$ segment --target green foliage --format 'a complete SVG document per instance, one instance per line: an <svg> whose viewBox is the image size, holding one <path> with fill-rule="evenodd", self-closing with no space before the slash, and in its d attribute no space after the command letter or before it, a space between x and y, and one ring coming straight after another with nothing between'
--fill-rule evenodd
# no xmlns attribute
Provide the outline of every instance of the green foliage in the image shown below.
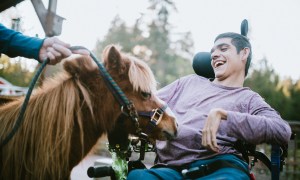
<svg viewBox="0 0 300 180"><path fill-rule="evenodd" d="M293 84L290 91L291 93L291 100L290 109L291 107L289 114L289 119L293 120L300 121L300 112L299 114L300 106L300 80L299 80L294 84Z"/></svg>
<svg viewBox="0 0 300 180"><path fill-rule="evenodd" d="M103 40L98 41L94 50L96 55L100 57L104 47L109 44L117 44L121 45L123 51L130 53L142 59L148 63L161 87L162 87L185 75L193 73L191 62L193 43L190 33L184 33L174 41L170 38L171 34L168 19L171 9L176 10L174 3L166 0L155 0L150 2L151 4L149 9L155 12L157 16L147 25L143 21L143 16L137 20L133 27L128 27L123 20L122 20L117 16L112 22L111 27ZM147 27L144 31L140 27L143 25Z"/></svg>
<svg viewBox="0 0 300 180"><path fill-rule="evenodd" d="M18 86L27 87L32 79L33 74L34 73L29 71L26 65L26 63L22 63L22 61L21 60L17 60L17 58L11 59L8 57L2 54L0 60L0 77L2 77L14 85Z"/></svg>
<svg viewBox="0 0 300 180"><path fill-rule="evenodd" d="M283 119L290 120L300 120L300 114L298 113L300 106L300 81L293 85L292 79L288 79L280 80L279 76L268 63L266 59L262 59L259 64L259 67L254 69L250 75L245 82L245 86L249 87L253 90L261 95L265 100L269 104L276 110L279 112Z"/></svg>

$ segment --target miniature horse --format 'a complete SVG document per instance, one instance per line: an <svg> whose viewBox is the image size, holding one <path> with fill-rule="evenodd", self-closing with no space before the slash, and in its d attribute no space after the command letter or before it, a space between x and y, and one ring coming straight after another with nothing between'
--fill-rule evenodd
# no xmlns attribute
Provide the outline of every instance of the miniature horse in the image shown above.
<svg viewBox="0 0 300 180"><path fill-rule="evenodd" d="M72 168L78 164L88 153L102 134L112 130L118 118L121 114L120 106L101 78L98 67L94 61L88 56L72 56L65 60L63 65L64 71L45 81L42 87L36 89L30 99L24 116L24 120L18 131L8 143L0 151L0 175L1 179L26 179L30 180L63 179L69 179ZM103 64L109 73L122 90L128 99L132 101L137 111L147 112L161 107L165 104L155 96L156 82L150 68L142 61L131 56L121 53L117 47L112 45L105 48L103 52ZM23 99L20 99L0 106L0 142L4 139L11 130L18 115ZM170 111L164 111L161 120L149 135L151 139L165 140L176 135L177 127L175 118ZM130 133L135 133L135 125L128 118L124 120L124 128ZM146 128L149 118L141 117L139 123L142 130Z"/></svg>

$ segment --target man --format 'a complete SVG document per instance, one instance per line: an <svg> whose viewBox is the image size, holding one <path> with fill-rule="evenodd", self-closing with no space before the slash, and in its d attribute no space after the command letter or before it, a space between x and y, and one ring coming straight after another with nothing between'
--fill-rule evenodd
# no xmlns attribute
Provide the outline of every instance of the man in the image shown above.
<svg viewBox="0 0 300 180"><path fill-rule="evenodd" d="M211 51L211 64L214 70L215 78L212 82L207 79L197 75L191 75L181 78L160 90L158 94L161 99L166 101L177 117L178 121L178 135L174 140L163 142L157 142L157 150L156 167L148 170L134 170L129 173L128 179L183 179L181 170L200 166L208 167L198 179L249 179L249 173L247 162L243 161L240 153L233 146L238 139L257 144L265 142L286 145L291 137L291 130L287 122L284 121L277 112L273 109L256 93L250 89L243 86L244 81L247 74L251 58L251 45L246 37L236 33L225 33L219 35L215 40L214 45Z"/></svg>
<svg viewBox="0 0 300 180"><path fill-rule="evenodd" d="M28 58L33 58L41 62L49 58L49 64L53 65L59 62L63 59L71 55L73 53L68 49L70 45L64 42L60 41L57 37L53 37L42 39L33 37L29 37L22 34L13 30L7 28L0 23L0 54L2 53L7 55L11 57L22 56ZM89 52L85 50L78 50L74 53L85 55L89 55Z"/></svg>

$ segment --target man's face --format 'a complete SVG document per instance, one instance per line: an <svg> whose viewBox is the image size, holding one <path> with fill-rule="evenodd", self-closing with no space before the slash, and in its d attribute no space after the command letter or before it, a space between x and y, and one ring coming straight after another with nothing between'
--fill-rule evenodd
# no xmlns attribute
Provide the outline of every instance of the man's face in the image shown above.
<svg viewBox="0 0 300 180"><path fill-rule="evenodd" d="M225 79L230 76L238 76L242 74L244 76L245 61L244 63L242 60L242 50L238 55L236 47L231 43L232 38L221 38L216 41L211 51L211 60L212 58L211 64L214 70L215 76L215 78L217 78L221 80Z"/></svg>

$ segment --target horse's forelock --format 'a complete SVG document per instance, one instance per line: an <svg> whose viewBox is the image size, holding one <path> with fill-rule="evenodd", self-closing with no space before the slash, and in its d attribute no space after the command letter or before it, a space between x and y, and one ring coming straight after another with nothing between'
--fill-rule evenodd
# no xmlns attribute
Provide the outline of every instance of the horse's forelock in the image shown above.
<svg viewBox="0 0 300 180"><path fill-rule="evenodd" d="M132 56L127 55L127 58L131 61L128 74L129 74L129 79L132 85L133 85L133 89L136 91L151 92L155 92L157 83L153 74L151 70L147 64L141 60L136 58Z"/></svg>

